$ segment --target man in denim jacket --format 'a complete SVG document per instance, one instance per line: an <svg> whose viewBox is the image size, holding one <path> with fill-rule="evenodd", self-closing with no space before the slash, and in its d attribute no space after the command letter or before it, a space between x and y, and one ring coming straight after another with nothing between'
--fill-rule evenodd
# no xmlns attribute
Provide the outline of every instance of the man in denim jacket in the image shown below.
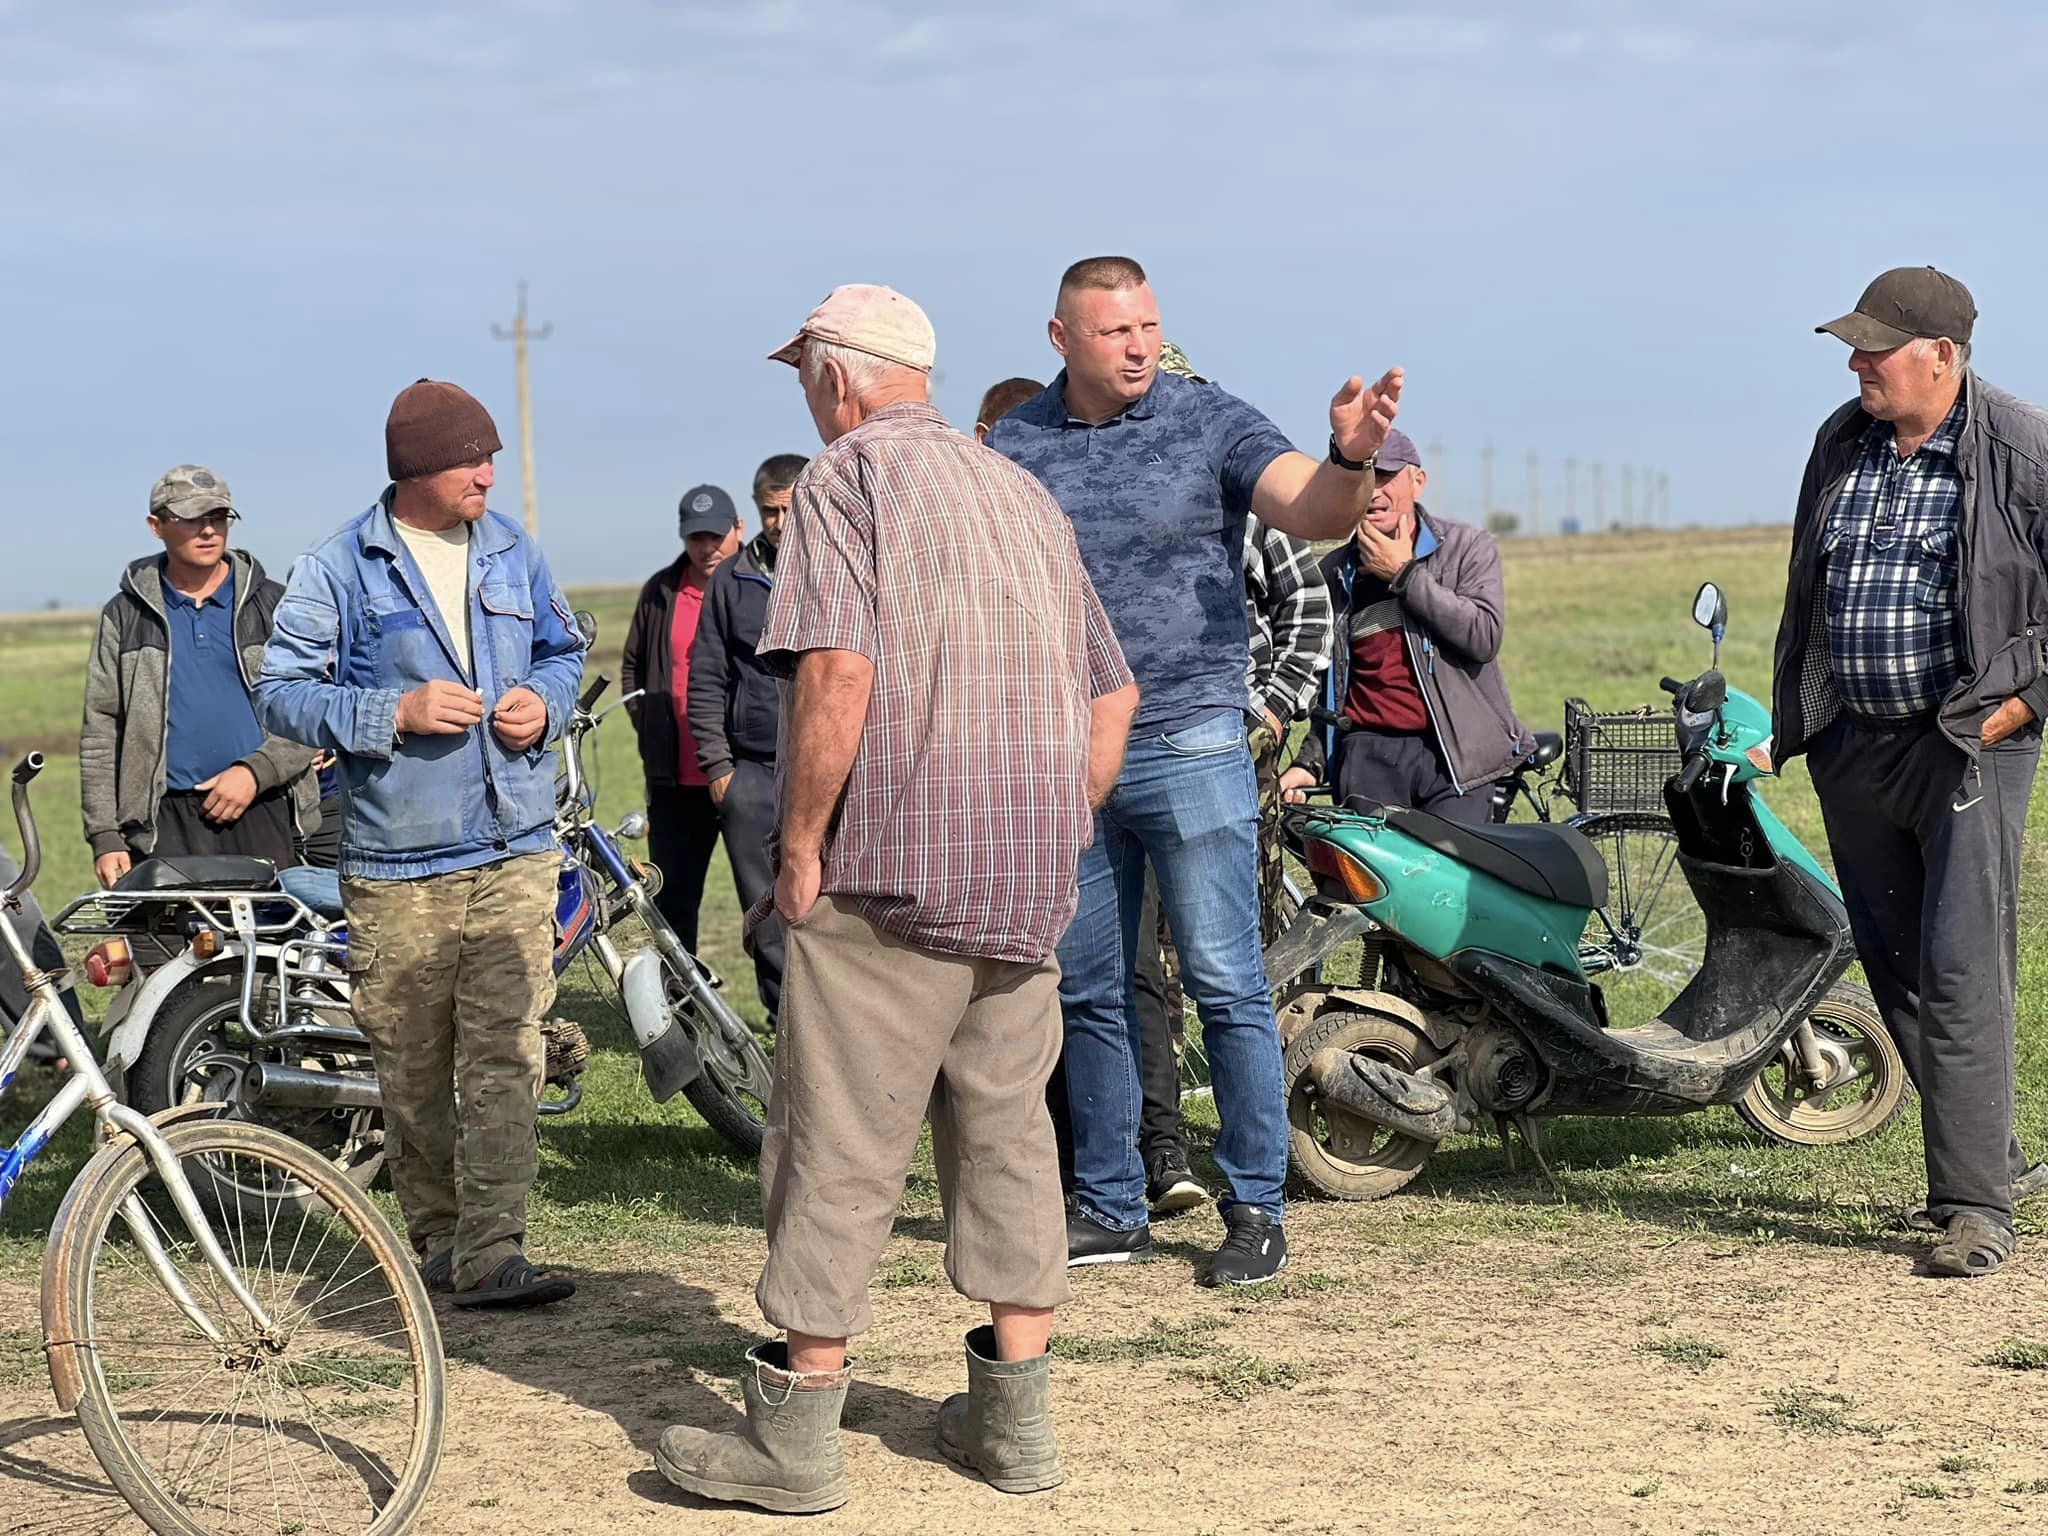
<svg viewBox="0 0 2048 1536"><path fill-rule="evenodd" d="M571 718L586 646L537 546L511 521L485 509L500 439L485 408L455 385L422 380L399 394L386 425L390 485L375 505L295 562L255 691L256 708L266 730L337 754L342 822L340 861L355 1019L368 1037L381 1085L393 1183L427 1282L465 1306L536 1305L573 1294L568 1277L533 1267L523 1255L526 1197L536 1171L535 1119L544 1055L537 1024L554 998L551 913L558 870L551 747Z"/></svg>

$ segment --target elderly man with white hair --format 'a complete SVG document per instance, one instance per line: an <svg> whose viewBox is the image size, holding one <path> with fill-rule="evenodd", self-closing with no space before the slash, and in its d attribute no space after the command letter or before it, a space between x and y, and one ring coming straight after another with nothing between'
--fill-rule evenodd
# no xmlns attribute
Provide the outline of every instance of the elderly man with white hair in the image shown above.
<svg viewBox="0 0 2048 1536"><path fill-rule="evenodd" d="M1859 395L1831 415L1818 432L1797 502L1785 614L1778 638L1773 705L1778 758L1806 753L1868 984L1921 1097L1928 1202L1907 1213L1908 1224L1941 1234L1926 1262L1930 1274L1972 1278L1997 1271L2014 1251L2014 1200L2048 1189L2048 1169L2027 1163L2015 1134L2015 1024L2018 879L2022 838L2048 690L2048 413L1983 381L1969 364L1976 305L1964 284L1930 266L1892 269L1871 282L1851 312L1816 328L1846 343Z"/></svg>
<svg viewBox="0 0 2048 1536"><path fill-rule="evenodd" d="M731 1434L678 1426L662 1435L656 1461L670 1482L701 1496L789 1513L830 1510L849 1497L838 1423L852 1372L845 1343L872 1323L867 1288L889 1233L928 1106L947 1229L946 1271L959 1292L990 1307L991 1323L966 1335L967 1391L941 1406L940 1450L1006 1493L1054 1488L1064 1476L1048 1413L1052 1308L1067 1299L1065 1218L1045 1086L1061 1046L1055 947L1077 904L1076 862L1118 769L1138 693L1062 512L1032 476L952 429L928 401L935 335L920 308L889 288L855 284L834 290L773 359L794 365L825 447L797 478L758 657L784 675L773 906L787 924L787 960L762 1171L768 1256L756 1293L763 1315L788 1338L749 1350L743 1427Z"/></svg>

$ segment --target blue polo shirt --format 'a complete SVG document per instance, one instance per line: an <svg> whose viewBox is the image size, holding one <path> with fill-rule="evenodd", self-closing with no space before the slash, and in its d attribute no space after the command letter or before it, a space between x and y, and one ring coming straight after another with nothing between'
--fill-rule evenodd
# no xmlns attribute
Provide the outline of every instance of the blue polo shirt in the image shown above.
<svg viewBox="0 0 2048 1536"><path fill-rule="evenodd" d="M198 604L175 589L165 572L161 584L169 635L169 674L166 725L166 785L169 790L190 790L259 748L263 740L234 644L235 581L232 566L216 591Z"/></svg>
<svg viewBox="0 0 2048 1536"><path fill-rule="evenodd" d="M1160 372L1145 396L1105 423L1091 424L1068 414L1063 370L1050 386L996 422L987 442L1039 478L1071 520L1080 553L1141 690L1136 726L1167 733L1226 710L1251 711L1243 552L1245 522L1258 478L1292 444L1264 414L1221 389Z"/></svg>

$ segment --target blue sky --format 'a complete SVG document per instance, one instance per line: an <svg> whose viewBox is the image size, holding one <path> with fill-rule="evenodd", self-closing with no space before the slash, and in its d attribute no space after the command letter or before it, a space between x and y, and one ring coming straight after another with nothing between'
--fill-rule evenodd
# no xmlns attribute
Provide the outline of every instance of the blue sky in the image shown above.
<svg viewBox="0 0 2048 1536"><path fill-rule="evenodd" d="M149 537L141 522L152 478L186 459L221 470L247 514L241 539L275 569L382 489L381 420L396 389L425 374L470 386L515 439L511 348L492 338L523 276L554 336L534 349L542 537L565 580L633 580L673 556L676 497L707 478L740 493L761 456L815 445L792 375L762 358L837 281L886 281L923 302L939 330L939 406L961 423L993 379L1055 371L1042 329L1060 268L1079 255L1126 252L1150 268L1171 337L1315 452L1329 394L1348 372L1408 366L1404 426L1445 448L1437 504L1463 516L1477 508L1479 448L1496 449L1496 501L1520 501L1528 452L1543 455L1552 517L1565 458L1606 463L1611 511L1624 461L1667 470L1681 520L1784 518L1814 425L1849 392L1841 345L1810 333L1887 265L1934 261L1965 279L1979 299L1978 367L2018 393L2048 400L2039 159L2048 19L2021 5L1580 3L1373 5L1332 0L939 7L894 0L464 4L0 2L0 291L7 299L0 377L15 558L0 568L0 608L99 602ZM496 505L518 513L517 452L505 454Z"/></svg>

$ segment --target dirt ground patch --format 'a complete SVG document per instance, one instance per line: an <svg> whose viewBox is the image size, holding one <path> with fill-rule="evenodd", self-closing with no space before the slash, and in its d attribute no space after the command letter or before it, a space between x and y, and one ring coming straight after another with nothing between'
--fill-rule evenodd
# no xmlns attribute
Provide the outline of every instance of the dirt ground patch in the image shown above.
<svg viewBox="0 0 2048 1536"><path fill-rule="evenodd" d="M1010 1499L952 1471L931 1446L938 1400L963 1384L958 1340L975 1315L944 1283L929 1222L896 1241L883 1267L847 1418L854 1502L805 1526L827 1531L1439 1532L1807 1532L2039 1530L2048 1509L2048 1374L1980 1364L2004 1339L2048 1335L2048 1281L2035 1245L2004 1278L1979 1284L1914 1279L1905 1241L1833 1249L1672 1234L1617 1223L1563 1234L1361 1243L1357 1212L1307 1207L1290 1220L1298 1261L1276 1291L1225 1297L1190 1285L1189 1260L1219 1232L1205 1215L1160 1228L1166 1256L1150 1265L1077 1276L1077 1302L1062 1315L1055 1410L1071 1481L1053 1495ZM688 1256L626 1256L588 1270L580 1297L554 1315L500 1318L443 1314L451 1371L449 1432L436 1494L420 1530L447 1533L767 1530L774 1518L705 1507L671 1491L651 1467L652 1444L666 1422L719 1423L734 1412L736 1366L759 1326L751 1296L759 1239L740 1238ZM72 1420L54 1416L43 1380L25 1371L0 1390L0 1529L10 1536L141 1529L110 1493ZM7 1285L0 1306L10 1330L34 1323L30 1287Z"/></svg>

